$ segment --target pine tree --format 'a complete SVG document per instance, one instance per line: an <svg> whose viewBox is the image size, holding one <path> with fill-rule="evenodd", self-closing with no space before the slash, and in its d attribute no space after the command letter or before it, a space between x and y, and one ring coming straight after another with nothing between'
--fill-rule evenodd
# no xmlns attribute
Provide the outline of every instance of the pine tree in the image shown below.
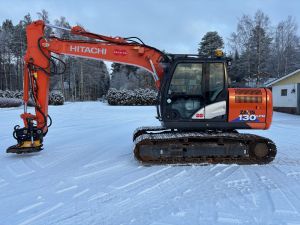
<svg viewBox="0 0 300 225"><path fill-rule="evenodd" d="M207 32L202 39L199 45L198 52L199 55L204 56L211 56L213 55L215 50L218 49L223 49L224 47L224 43L222 37L215 31L213 32Z"/></svg>
<svg viewBox="0 0 300 225"><path fill-rule="evenodd" d="M13 62L13 48L14 42L13 44L14 27L12 21L7 19L2 23L2 27L0 37L0 49L2 60L2 68L4 75L4 82L3 89L7 89L12 90L13 88L12 81L15 79L12 79Z"/></svg>
<svg viewBox="0 0 300 225"><path fill-rule="evenodd" d="M119 71L121 66L121 64L119 63L112 63L111 67L112 71L112 73L115 73Z"/></svg>

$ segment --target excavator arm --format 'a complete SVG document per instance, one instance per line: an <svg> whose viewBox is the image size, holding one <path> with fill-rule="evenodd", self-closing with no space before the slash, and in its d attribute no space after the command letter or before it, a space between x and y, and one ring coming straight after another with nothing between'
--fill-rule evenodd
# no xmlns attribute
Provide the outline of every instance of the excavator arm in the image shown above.
<svg viewBox="0 0 300 225"><path fill-rule="evenodd" d="M24 59L25 66L24 73L24 94L23 98L24 104L24 113L20 114L24 123L24 127L15 126L14 131L14 137L19 143L8 148L6 152L15 153L25 153L34 152L42 150L43 137L47 134L49 125L51 119L48 115L48 104L49 84L51 76L50 66L53 61L58 59L50 53L94 59L110 61L137 66L143 68L148 71L153 75L156 86L159 90L164 71L161 63L164 59L164 53L153 47L146 45L138 39L138 41L132 38L110 37L87 32L83 28L76 26L69 30L71 34L81 37L80 40L63 39L53 36L49 37L45 37L45 23L40 20L29 24L26 29L27 41L27 50ZM35 107L35 114L27 113L27 105L30 98L33 99Z"/></svg>

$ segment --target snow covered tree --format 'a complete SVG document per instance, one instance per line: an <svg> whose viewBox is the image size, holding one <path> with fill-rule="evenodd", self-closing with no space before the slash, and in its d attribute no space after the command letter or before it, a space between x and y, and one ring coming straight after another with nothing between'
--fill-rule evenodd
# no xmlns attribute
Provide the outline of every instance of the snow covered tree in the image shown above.
<svg viewBox="0 0 300 225"><path fill-rule="evenodd" d="M0 97L0 108L15 107L17 107L22 105L22 100L20 99L12 98L8 98Z"/></svg>
<svg viewBox="0 0 300 225"><path fill-rule="evenodd" d="M215 50L218 49L223 49L224 47L224 43L222 37L215 31L213 32L207 32L202 39L199 45L198 52L199 55L206 56L211 56L213 55Z"/></svg>
<svg viewBox="0 0 300 225"><path fill-rule="evenodd" d="M157 102L157 92L153 90L149 89L145 89L125 90L127 89L118 90L114 88L110 88L108 92L106 97L107 97L108 104L113 105L155 105Z"/></svg>
<svg viewBox="0 0 300 225"><path fill-rule="evenodd" d="M63 105L64 103L64 97L62 93L58 91L53 91L49 93L49 105Z"/></svg>

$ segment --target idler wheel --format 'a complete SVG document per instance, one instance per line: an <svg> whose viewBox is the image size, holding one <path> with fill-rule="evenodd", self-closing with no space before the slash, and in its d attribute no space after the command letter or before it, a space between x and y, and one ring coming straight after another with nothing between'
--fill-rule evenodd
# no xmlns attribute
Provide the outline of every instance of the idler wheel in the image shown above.
<svg viewBox="0 0 300 225"><path fill-rule="evenodd" d="M263 157L267 156L268 152L268 146L264 143L257 143L255 146L253 151L256 157L259 158L265 158Z"/></svg>

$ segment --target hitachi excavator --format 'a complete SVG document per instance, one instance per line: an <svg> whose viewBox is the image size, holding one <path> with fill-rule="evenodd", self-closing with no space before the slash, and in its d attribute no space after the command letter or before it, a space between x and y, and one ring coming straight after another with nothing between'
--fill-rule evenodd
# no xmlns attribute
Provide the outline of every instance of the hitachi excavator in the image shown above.
<svg viewBox="0 0 300 225"><path fill-rule="evenodd" d="M73 56L121 63L138 66L150 72L153 76L158 92L157 118L162 122L160 127L143 127L136 129L133 135L135 158L143 163L157 164L162 163L216 163L259 164L270 163L276 156L276 145L267 138L252 134L238 133L236 129L269 129L272 119L272 95L269 89L261 88L229 88L227 69L229 62L228 58L224 57L221 51L217 50L215 55L210 57L201 57L197 55L181 54L167 54L155 48L145 44L138 38L134 37L123 38L119 37L112 37L91 33L78 26L68 30L76 39L64 39L53 36L45 37L45 27L49 26L59 29L65 29L46 24L42 21L35 21L27 26L27 50L24 59L25 63L24 78L24 111L21 115L25 127L15 126L13 134L18 143L8 148L6 152L19 154L37 152L43 149L43 140L47 133L51 120L48 114L48 101L49 83L53 71L50 71L50 66L56 66L55 60L64 63L52 54ZM27 107L30 95L35 102L35 114L27 113Z"/></svg>

